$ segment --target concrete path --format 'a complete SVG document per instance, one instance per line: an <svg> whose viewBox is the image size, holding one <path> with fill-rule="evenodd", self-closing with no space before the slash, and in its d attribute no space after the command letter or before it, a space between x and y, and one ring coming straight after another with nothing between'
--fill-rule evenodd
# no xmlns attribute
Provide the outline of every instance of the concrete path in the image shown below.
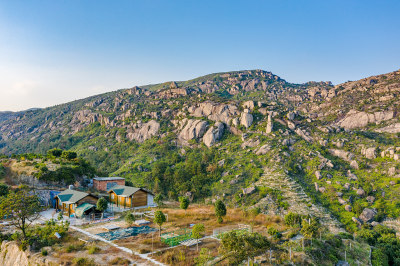
<svg viewBox="0 0 400 266"><path fill-rule="evenodd" d="M118 246L118 245L101 237L97 235L92 234L86 231L75 226L70 226L71 229L82 233L86 235L91 238L104 242L121 250L130 254L136 255L137 256L143 259L151 262L156 265L165 265L149 257L149 254L143 254L137 253L132 250L125 247Z"/></svg>

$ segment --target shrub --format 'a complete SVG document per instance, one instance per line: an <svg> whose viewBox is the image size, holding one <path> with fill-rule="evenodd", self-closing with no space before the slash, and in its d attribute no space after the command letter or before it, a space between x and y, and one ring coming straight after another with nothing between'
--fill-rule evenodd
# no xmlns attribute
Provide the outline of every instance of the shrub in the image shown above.
<svg viewBox="0 0 400 266"><path fill-rule="evenodd" d="M74 258L73 261L74 265L79 266L94 266L96 265L93 259L91 259L83 257L77 257L79 258Z"/></svg>
<svg viewBox="0 0 400 266"><path fill-rule="evenodd" d="M287 225L293 227L301 224L301 215L291 212L289 212L284 218L286 226Z"/></svg>
<svg viewBox="0 0 400 266"><path fill-rule="evenodd" d="M42 249L41 252L42 257L43 256L47 256L48 255L48 251L46 249Z"/></svg>
<svg viewBox="0 0 400 266"><path fill-rule="evenodd" d="M111 265L129 265L131 263L130 260L129 260L125 258L124 258L119 257L115 258L112 260L110 262Z"/></svg>
<svg viewBox="0 0 400 266"><path fill-rule="evenodd" d="M88 253L91 254L99 253L101 250L100 248L94 245L92 247L91 245L88 249Z"/></svg>
<svg viewBox="0 0 400 266"><path fill-rule="evenodd" d="M275 239L279 239L283 236L282 235L277 229L273 227L269 227L267 231L269 235L273 237Z"/></svg>

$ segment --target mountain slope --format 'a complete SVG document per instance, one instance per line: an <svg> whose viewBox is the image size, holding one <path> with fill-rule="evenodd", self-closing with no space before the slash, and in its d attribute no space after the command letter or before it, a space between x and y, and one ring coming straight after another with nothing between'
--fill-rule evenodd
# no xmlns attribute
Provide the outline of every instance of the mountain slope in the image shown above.
<svg viewBox="0 0 400 266"><path fill-rule="evenodd" d="M259 207L265 211L286 212L295 206L294 199L304 197L303 209L328 221L325 207L343 224L350 230L354 230L358 221L352 218L363 219L363 210L375 208L374 220L381 221L389 217L399 217L400 189L397 179L399 166L400 142L397 134L400 130L399 115L400 71L334 86L328 82L310 82L303 84L292 84L269 72L258 70L212 74L188 81L166 83L120 90L44 109L26 111L13 118L0 122L0 151L6 154L33 152L44 152L55 147L73 150L96 166L98 171L104 174L122 175L135 185L147 187L172 199L185 194L198 201L223 198L235 205ZM268 177L272 169L278 169L281 182L285 185L289 179L301 186L301 191L296 190L297 185L286 184L294 188L279 187ZM331 224L337 224L333 218Z"/></svg>

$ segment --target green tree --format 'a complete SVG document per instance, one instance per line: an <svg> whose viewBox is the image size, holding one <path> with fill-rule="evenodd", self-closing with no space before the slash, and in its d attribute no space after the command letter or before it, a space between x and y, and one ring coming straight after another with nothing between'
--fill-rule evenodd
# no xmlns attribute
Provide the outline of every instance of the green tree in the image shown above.
<svg viewBox="0 0 400 266"><path fill-rule="evenodd" d="M63 150L62 149L54 148L50 150L47 153L48 157L56 157L56 158L61 156L63 152Z"/></svg>
<svg viewBox="0 0 400 266"><path fill-rule="evenodd" d="M194 225L194 226L192 230L192 237L194 237L197 241L197 252L198 250L198 244L199 240L198 239L202 237L205 231L205 228L203 224L198 224Z"/></svg>
<svg viewBox="0 0 400 266"><path fill-rule="evenodd" d="M156 223L159 227L159 234L161 238L161 227L164 222L166 222L166 217L163 212L159 210L160 211L156 211L154 215L154 223Z"/></svg>
<svg viewBox="0 0 400 266"><path fill-rule="evenodd" d="M225 204L221 201L223 200L217 200L215 204L215 213L217 217L218 222L221 223L223 222L223 216L226 216L227 210Z"/></svg>
<svg viewBox="0 0 400 266"><path fill-rule="evenodd" d="M135 215L134 217L133 213L129 213L127 214L126 214L124 219L127 224L131 226L136 220Z"/></svg>
<svg viewBox="0 0 400 266"><path fill-rule="evenodd" d="M229 264L235 265L239 265L245 260L249 259L253 259L254 257L263 253L270 247L270 243L266 237L258 233L239 233L236 231L232 231L223 235L219 251L221 255L229 260Z"/></svg>
<svg viewBox="0 0 400 266"><path fill-rule="evenodd" d="M279 239L283 236L282 235L277 229L273 227L269 227L267 231L269 235L273 237L275 239Z"/></svg>
<svg viewBox="0 0 400 266"><path fill-rule="evenodd" d="M97 202L97 204L96 209L101 212L102 212L102 217L105 210L106 211L108 207L108 201L103 197L101 197Z"/></svg>
<svg viewBox="0 0 400 266"><path fill-rule="evenodd" d="M5 184L1 183L0 186L0 197L2 196L6 196L9 192L9 187Z"/></svg>
<svg viewBox="0 0 400 266"><path fill-rule="evenodd" d="M157 204L158 206L162 206L163 202L163 197L161 193L158 193L154 198L154 200Z"/></svg>
<svg viewBox="0 0 400 266"><path fill-rule="evenodd" d="M188 198L186 197L179 197L180 207L180 208L185 210L185 214L187 209L189 205L189 203L190 203Z"/></svg>
<svg viewBox="0 0 400 266"><path fill-rule="evenodd" d="M72 160L77 158L77 153L72 151L62 151L61 157L68 160Z"/></svg>
<svg viewBox="0 0 400 266"><path fill-rule="evenodd" d="M292 227L299 225L300 227L301 223L301 219L302 221L301 215L297 214L298 213L289 212L289 213L285 215L284 220L285 220L285 224Z"/></svg>
<svg viewBox="0 0 400 266"><path fill-rule="evenodd" d="M320 225L316 219L304 219L302 223L302 227L301 232L303 235L305 237L309 239L310 239L316 236L320 228Z"/></svg>
<svg viewBox="0 0 400 266"><path fill-rule="evenodd" d="M12 191L5 197L0 200L0 217L9 216L12 225L21 230L24 240L28 239L27 238L27 230L32 224L35 220L39 218L40 214L39 213L41 209L39 200L37 195L32 195L28 189L24 187L16 191Z"/></svg>
<svg viewBox="0 0 400 266"><path fill-rule="evenodd" d="M210 254L210 250L207 248L201 248L199 256L194 259L196 265L201 266L205 265L212 257Z"/></svg>

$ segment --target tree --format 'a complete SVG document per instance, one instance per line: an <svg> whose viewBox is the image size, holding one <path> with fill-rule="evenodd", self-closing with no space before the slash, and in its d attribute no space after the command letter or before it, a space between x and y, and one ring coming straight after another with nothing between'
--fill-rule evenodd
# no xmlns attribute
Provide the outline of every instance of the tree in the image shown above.
<svg viewBox="0 0 400 266"><path fill-rule="evenodd" d="M189 205L189 203L190 203L188 198L186 197L179 197L180 207L180 208L185 210L185 214L187 209Z"/></svg>
<svg viewBox="0 0 400 266"><path fill-rule="evenodd" d="M226 208L225 204L220 200L217 200L215 204L215 213L217 217L219 223L222 223L223 221L223 216L226 216L227 211Z"/></svg>
<svg viewBox="0 0 400 266"><path fill-rule="evenodd" d="M256 256L263 253L270 247L270 243L266 237L258 233L239 233L236 231L231 231L223 235L221 242L220 253L223 257L228 259L230 264L234 265L238 265L242 263L242 261Z"/></svg>
<svg viewBox="0 0 400 266"><path fill-rule="evenodd" d="M279 239L283 236L282 235L277 229L273 227L269 227L267 231L269 235L275 239Z"/></svg>
<svg viewBox="0 0 400 266"><path fill-rule="evenodd" d="M297 214L298 213L289 212L284 218L286 226L287 225L293 227L297 225L300 226L301 224L301 215Z"/></svg>
<svg viewBox="0 0 400 266"><path fill-rule="evenodd" d="M105 210L106 211L108 207L108 201L103 197L101 198L97 201L97 204L96 209L101 212L102 212L102 217Z"/></svg>
<svg viewBox="0 0 400 266"><path fill-rule="evenodd" d="M200 251L200 252L199 256L194 259L195 263L200 266L206 265L206 263L213 257L210 254L210 250L207 248L202 248Z"/></svg>
<svg viewBox="0 0 400 266"><path fill-rule="evenodd" d="M159 234L161 238L161 227L164 222L166 222L166 218L163 212L161 211L156 211L154 215L154 223L156 223L159 227Z"/></svg>
<svg viewBox="0 0 400 266"><path fill-rule="evenodd" d="M23 237L25 241L27 238L27 230L34 221L39 218L40 214L39 213L41 209L39 200L37 196L33 194L29 193L28 189L24 187L17 191L8 193L8 195L0 200L0 218L5 216L10 217L11 223L13 225L22 231Z"/></svg>
<svg viewBox="0 0 400 266"><path fill-rule="evenodd" d="M320 226L317 220L315 219L304 219L302 223L302 227L301 232L303 235L305 237L309 239L310 239L316 236L320 228Z"/></svg>
<svg viewBox="0 0 400 266"><path fill-rule="evenodd" d="M54 148L52 149L47 152L49 158L50 157L60 157L62 155L63 151L62 149Z"/></svg>
<svg viewBox="0 0 400 266"><path fill-rule="evenodd" d="M198 250L198 244L199 240L198 239L202 237L205 230L205 228L203 224L198 224L194 225L194 226L192 230L192 237L194 237L197 241L197 252Z"/></svg>
<svg viewBox="0 0 400 266"><path fill-rule="evenodd" d="M158 193L154 198L154 200L157 204L158 206L162 206L163 202L163 197L161 193Z"/></svg>
<svg viewBox="0 0 400 266"><path fill-rule="evenodd" d="M72 151L62 151L61 157L68 160L72 160L77 158L77 153Z"/></svg>
<svg viewBox="0 0 400 266"><path fill-rule="evenodd" d="M126 214L124 219L127 224L131 226L136 220L135 215L134 217L133 213L129 213L127 214Z"/></svg>
<svg viewBox="0 0 400 266"><path fill-rule="evenodd" d="M9 191L9 187L5 184L1 183L0 186L0 198L1 196L5 196L7 195Z"/></svg>

